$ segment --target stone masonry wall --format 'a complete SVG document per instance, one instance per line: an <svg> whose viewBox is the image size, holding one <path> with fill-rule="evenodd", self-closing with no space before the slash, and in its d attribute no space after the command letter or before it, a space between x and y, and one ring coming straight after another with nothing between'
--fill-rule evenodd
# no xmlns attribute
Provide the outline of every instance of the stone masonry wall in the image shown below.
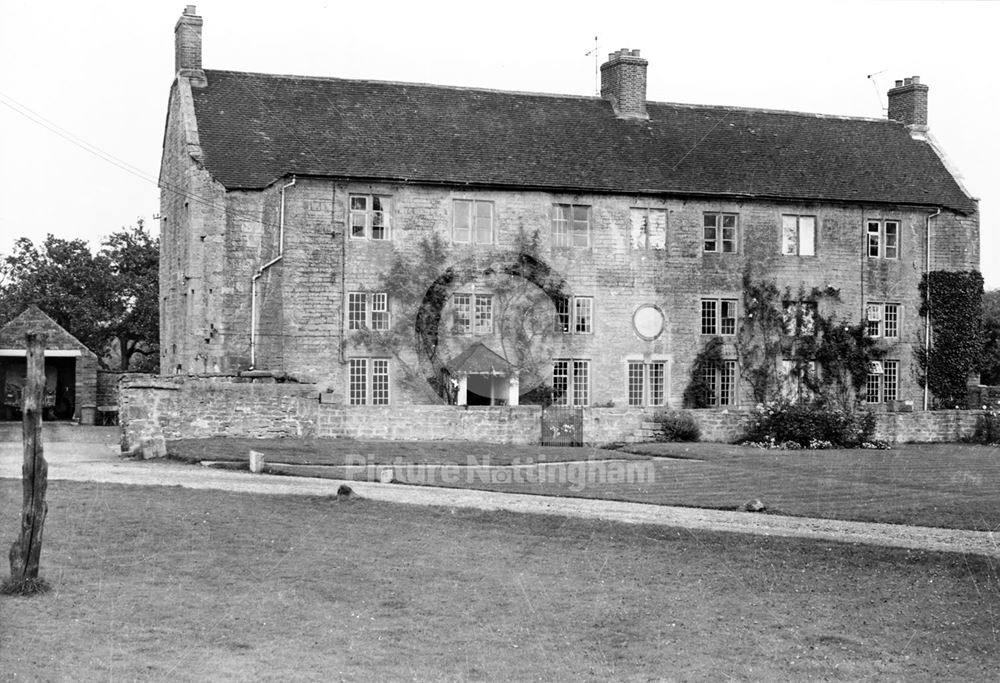
<svg viewBox="0 0 1000 683"><path fill-rule="evenodd" d="M123 431L123 445L132 448L151 436L173 439L222 436L257 438L346 438L388 440L465 440L492 443L539 444L541 431L541 408L537 406L501 407L471 407L436 405L346 406L321 402L317 385L252 381L228 376L201 377L125 376L120 385L120 420ZM971 435L982 411L939 411L904 413L878 413L875 437L892 443L913 442L955 442ZM647 440L652 436L649 410L620 408L588 408L584 410L584 441L590 445ZM731 443L740 437L747 410L694 410L689 411L701 429L702 441Z"/></svg>
<svg viewBox="0 0 1000 683"><path fill-rule="evenodd" d="M120 385L119 418L123 433L123 445L127 448L138 446L145 437L158 434L167 439L202 438L217 436L260 438L290 437L301 438L315 436L318 404L316 388L309 385L245 382L233 377L146 376L125 378Z"/></svg>
<svg viewBox="0 0 1000 683"><path fill-rule="evenodd" d="M379 350L355 346L343 330L345 291L376 291L396 253L413 255L423 239L436 234L451 242L454 199L480 199L494 204L495 237L492 244L450 244L450 265L477 266L486 271L511 254L519 231L540 236L540 257L565 280L569 294L594 298L593 333L560 335L550 357L587 359L591 364L591 404L628 405L626 371L629 360L661 360L667 362L667 404L679 408L694 358L709 338L700 334L700 303L703 298L740 298L742 272L750 265L758 277L773 279L793 297L814 287L832 286L840 290L840 299L819 302L824 314L854 322L863 320L867 303L901 303L900 337L878 342L888 359L899 360L899 400L917 397L912 347L920 332L918 283L924 268L925 211L906 207L859 207L814 203L630 198L607 195L573 195L510 191L458 191L446 188L301 180L288 194L285 258L281 276L284 314L270 333L283 336L284 351L274 368L304 379L315 380L346 401L346 361L349 357L379 355ZM975 219L945 212L934 221L935 267L968 269L977 263ZM351 194L375 194L390 198L391 241L345 238ZM558 202L591 206L591 246L562 248L552 245L552 206ZM630 210L634 207L667 210L667 243L665 249L638 249L630 241ZM781 255L781 215L817 216L816 256ZM719 211L739 215L737 254L703 253L703 215ZM893 219L901 222L899 259L868 258L863 248L865 222L870 219ZM631 316L641 304L658 305L667 315L665 333L652 342L640 339L632 329ZM488 334L452 340L456 349L479 340L498 351L501 341ZM393 403L416 400L401 387L394 386ZM725 354L735 358L734 337L728 337ZM480 291L473 282L461 284L462 291ZM399 375L398 359L392 359L391 375Z"/></svg>

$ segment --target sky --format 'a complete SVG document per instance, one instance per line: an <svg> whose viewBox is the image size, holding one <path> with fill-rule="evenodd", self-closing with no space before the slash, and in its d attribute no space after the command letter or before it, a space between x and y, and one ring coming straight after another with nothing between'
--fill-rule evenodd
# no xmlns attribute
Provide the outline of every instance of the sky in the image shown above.
<svg viewBox="0 0 1000 683"><path fill-rule="evenodd" d="M205 0L195 3L203 21L204 68L411 82L578 95L595 94L595 35L601 63L618 48L638 49L649 60L647 98L656 101L752 107L864 117L884 117L885 94L895 80L917 74L929 88L929 128L963 176L966 188L981 202L982 270L988 289L1000 288L1000 233L994 227L1000 215L1000 137L992 129L1000 114L1000 88L989 85L996 76L996 33L1000 23L1000 2L708 2L541 2L340 2ZM88 240L95 249L109 233L141 221L158 230L158 171L168 94L174 74L173 28L185 5L181 2L0 0L0 253L8 254L19 236L41 242L47 234Z"/></svg>

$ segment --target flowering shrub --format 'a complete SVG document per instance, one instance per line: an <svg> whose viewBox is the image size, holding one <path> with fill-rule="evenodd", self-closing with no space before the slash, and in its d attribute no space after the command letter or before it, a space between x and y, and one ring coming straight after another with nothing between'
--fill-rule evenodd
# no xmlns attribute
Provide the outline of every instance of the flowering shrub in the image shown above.
<svg viewBox="0 0 1000 683"><path fill-rule="evenodd" d="M891 448L890 444L883 440L876 440L872 441L866 441L860 444L860 449L887 450Z"/></svg>
<svg viewBox="0 0 1000 683"><path fill-rule="evenodd" d="M674 412L659 412L652 419L659 424L660 432L657 436L657 440L666 442L689 441L698 441L700 437L700 429L692 416L686 413Z"/></svg>
<svg viewBox="0 0 1000 683"><path fill-rule="evenodd" d="M981 444L994 445L1000 444L1000 408L992 408L978 417L974 433L971 439L972 442Z"/></svg>
<svg viewBox="0 0 1000 683"><path fill-rule="evenodd" d="M760 405L751 413L745 426L745 444L761 447L798 448L810 448L819 449L837 447L857 447L866 442L872 442L875 425L875 415L866 411L847 411L832 405L821 403L792 403L785 400Z"/></svg>

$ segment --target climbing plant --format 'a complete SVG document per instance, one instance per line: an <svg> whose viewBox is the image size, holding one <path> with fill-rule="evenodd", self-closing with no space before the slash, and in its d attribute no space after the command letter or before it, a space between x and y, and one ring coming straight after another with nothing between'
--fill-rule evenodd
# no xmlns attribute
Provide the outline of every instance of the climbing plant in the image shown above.
<svg viewBox="0 0 1000 683"><path fill-rule="evenodd" d="M450 245L435 232L417 242L414 248L403 250L394 246L394 256L388 270L383 273L375 291L386 292L392 311L390 327L385 330L364 329L352 331L350 341L365 348L392 355L395 361L395 380L416 393L425 393L432 388L432 394L448 400L449 389L440 377L438 351L440 332L440 311L447 299L450 287L460 276L451 265Z"/></svg>
<svg viewBox="0 0 1000 683"><path fill-rule="evenodd" d="M723 353L724 343L721 337L716 336L707 341L703 349L696 355L692 365L690 380L683 397L683 403L686 408L706 408L713 406L713 394L714 388L706 378L710 375L706 371L717 367L724 357Z"/></svg>
<svg viewBox="0 0 1000 683"><path fill-rule="evenodd" d="M858 401L867 378L870 363L883 355L873 339L868 336L865 322L852 323L845 319L825 316L820 313L818 304L824 300L840 301L840 292L835 287L801 289L794 295L789 287L782 292L772 280L755 280L748 268L743 277L743 318L737 332L736 346L742 377L750 388L754 400L761 405L777 399L782 395L782 378L779 372L779 362L784 360L789 362L788 372L792 381L802 388L796 400L837 406L848 411Z"/></svg>
<svg viewBox="0 0 1000 683"><path fill-rule="evenodd" d="M751 392L753 400L758 403L765 403L778 395L780 388L780 381L777 370L782 348L781 344L784 325L783 313L779 307L781 303L780 292L776 284L768 280L754 280L749 268L743 272L742 317L737 332L736 347L741 376Z"/></svg>
<svg viewBox="0 0 1000 683"><path fill-rule="evenodd" d="M978 371L983 348L981 323L983 294L983 278L979 272L933 271L923 276L919 289L922 300L920 316L930 316L932 338L929 352L922 343L916 347L916 357L921 373L921 386L926 385L934 396L936 404L942 407L965 407L967 399L967 382L969 374Z"/></svg>
<svg viewBox="0 0 1000 683"><path fill-rule="evenodd" d="M417 392L426 392L429 386L435 396L450 403L456 400L456 384L449 375L446 364L468 341L468 330L456 330L445 313L450 297L464 285L475 283L476 290L492 294L493 333L480 338L502 355L519 375L521 391L533 397L548 374L556 332L554 319L555 301L567 302L566 284L539 256L539 234L518 230L512 249L456 259L449 245L436 233L422 239L414 249L395 249L393 262L374 290L387 293L392 311L391 326L385 331L359 330L351 334L350 342L392 355L396 362L398 382Z"/></svg>

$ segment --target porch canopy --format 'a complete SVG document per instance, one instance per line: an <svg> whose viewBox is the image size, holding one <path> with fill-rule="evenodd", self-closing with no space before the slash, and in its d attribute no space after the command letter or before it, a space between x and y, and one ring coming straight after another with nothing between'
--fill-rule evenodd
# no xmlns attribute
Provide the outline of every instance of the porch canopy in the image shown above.
<svg viewBox="0 0 1000 683"><path fill-rule="evenodd" d="M446 364L447 371L459 382L457 401L457 405L518 405L519 389L519 374L507 360L480 342L475 342Z"/></svg>

